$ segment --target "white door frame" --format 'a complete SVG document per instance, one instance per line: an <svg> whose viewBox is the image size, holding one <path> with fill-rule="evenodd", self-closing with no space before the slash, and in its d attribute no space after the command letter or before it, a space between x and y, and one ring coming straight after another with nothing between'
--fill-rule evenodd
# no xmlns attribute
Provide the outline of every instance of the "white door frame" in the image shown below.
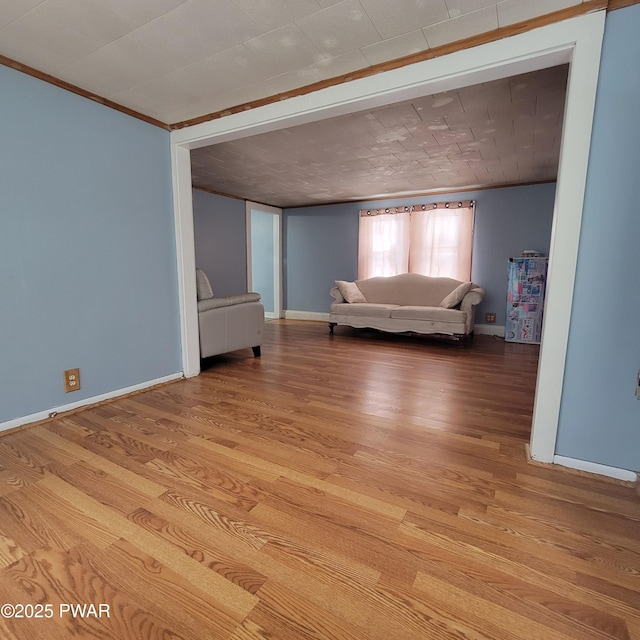
<svg viewBox="0 0 640 640"><path fill-rule="evenodd" d="M265 312L265 317L275 319L283 317L282 289L283 283L282 254L282 209L250 201L246 201L246 228L247 250L247 287L248 291L252 291L252 248L251 225L251 211L254 210L274 215L273 234L274 253L273 258L274 300L274 312Z"/></svg>
<svg viewBox="0 0 640 640"><path fill-rule="evenodd" d="M184 375L190 376L199 374L199 357L197 353L197 318L191 194L189 150L295 125L336 116L549 67L568 62L570 66L550 252L549 276L532 427L531 454L535 460L553 462L559 418L587 169L605 15L602 10L542 27L501 40L324 89L171 132L172 162Z"/></svg>

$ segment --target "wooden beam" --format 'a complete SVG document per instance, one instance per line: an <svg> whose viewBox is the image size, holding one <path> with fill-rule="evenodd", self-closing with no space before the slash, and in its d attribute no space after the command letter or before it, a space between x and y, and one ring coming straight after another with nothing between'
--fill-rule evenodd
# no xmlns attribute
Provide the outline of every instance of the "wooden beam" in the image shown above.
<svg viewBox="0 0 640 640"><path fill-rule="evenodd" d="M613 11L619 9L625 8L636 4L640 4L640 0L609 0L608 4L607 11Z"/></svg>

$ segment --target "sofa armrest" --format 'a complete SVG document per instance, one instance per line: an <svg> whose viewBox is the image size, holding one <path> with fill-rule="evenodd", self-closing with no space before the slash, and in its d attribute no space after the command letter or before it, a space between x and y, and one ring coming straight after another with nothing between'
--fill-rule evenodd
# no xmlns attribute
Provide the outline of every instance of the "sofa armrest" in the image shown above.
<svg viewBox="0 0 640 640"><path fill-rule="evenodd" d="M467 293L461 302L460 307L461 310L466 312L466 329L468 334L473 331L474 323L474 317L475 313L473 306L478 305L482 300L485 293L484 289L476 286Z"/></svg>
<svg viewBox="0 0 640 640"><path fill-rule="evenodd" d="M344 297L342 295L337 287L333 287L330 291L330 292L331 297L333 297L336 303L344 303L345 301Z"/></svg>
<svg viewBox="0 0 640 640"><path fill-rule="evenodd" d="M259 293L251 292L247 293L225 297L205 299L198 302L198 311L201 312L216 308L231 306L251 302L255 302L260 301L261 297Z"/></svg>

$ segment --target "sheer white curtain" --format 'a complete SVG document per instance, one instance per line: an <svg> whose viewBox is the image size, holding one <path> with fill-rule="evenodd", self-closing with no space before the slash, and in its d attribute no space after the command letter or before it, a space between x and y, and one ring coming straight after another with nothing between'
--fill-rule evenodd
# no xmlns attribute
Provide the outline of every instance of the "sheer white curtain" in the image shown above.
<svg viewBox="0 0 640 640"><path fill-rule="evenodd" d="M361 214L359 232L358 277L362 279L377 276L389 276L407 272L409 265L410 226L410 212L401 213Z"/></svg>
<svg viewBox="0 0 640 640"><path fill-rule="evenodd" d="M473 231L473 207L457 207L454 202L452 207L412 211L409 271L435 277L449 277L464 282L470 281Z"/></svg>
<svg viewBox="0 0 640 640"><path fill-rule="evenodd" d="M401 273L412 272L430 276L450 277L465 282L471 280L471 264L474 216L474 201L440 203L433 205L416 205L389 210L360 211L358 267L358 277L362 279L377 276L389 276Z"/></svg>

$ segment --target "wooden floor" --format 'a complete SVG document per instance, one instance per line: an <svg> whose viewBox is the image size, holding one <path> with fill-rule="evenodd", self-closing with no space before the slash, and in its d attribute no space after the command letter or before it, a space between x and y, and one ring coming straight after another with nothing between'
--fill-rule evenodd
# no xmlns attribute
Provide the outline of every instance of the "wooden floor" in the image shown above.
<svg viewBox="0 0 640 640"><path fill-rule="evenodd" d="M338 327L333 338L321 322L268 322L262 358L254 360L250 350L211 359L201 375L0 437L0 602L22 606L1 608L0 639L268 639L476 639L553 640L640 639L640 500L630 487L526 463L538 349L479 335L467 349L422 339L388 336Z"/></svg>

